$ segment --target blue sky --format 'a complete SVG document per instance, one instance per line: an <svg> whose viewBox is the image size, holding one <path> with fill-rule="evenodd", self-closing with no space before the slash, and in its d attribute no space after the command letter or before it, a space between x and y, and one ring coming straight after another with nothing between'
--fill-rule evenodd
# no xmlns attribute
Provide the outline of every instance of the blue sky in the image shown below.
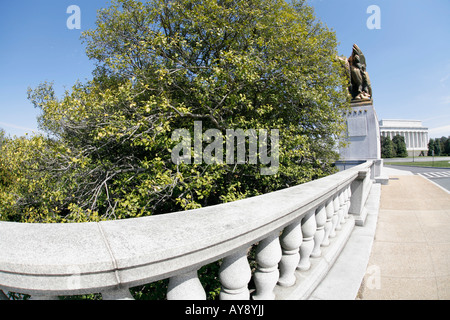
<svg viewBox="0 0 450 320"><path fill-rule="evenodd" d="M372 84L374 104L379 119L406 119L421 120L429 129L431 137L450 136L450 0L307 0L315 8L316 16L337 33L339 55L350 56L353 43L358 45L366 56L367 68ZM82 82L90 78L95 64L87 58L80 37L82 31L94 28L97 10L108 5L109 0L24 0L10 1L0 0L0 125L8 134L20 136L37 130L36 118L38 113L27 99L27 87L34 88L43 81L55 82L56 93L60 96L78 80ZM81 30L69 30L65 22L71 15L65 12L70 5L78 5L81 10ZM366 22L371 15L367 13L367 9L371 4L380 7L381 29L367 29Z"/></svg>
<svg viewBox="0 0 450 320"><path fill-rule="evenodd" d="M429 128L430 137L450 136L450 0L307 0L315 8L316 16L330 28L334 30L340 43L338 49L340 54L348 57L351 53L353 43L357 44L365 55L373 92L374 106L379 119L403 119L422 120L424 126ZM377 5L380 9L381 29L368 29L366 23L371 14L366 13L369 5Z"/></svg>

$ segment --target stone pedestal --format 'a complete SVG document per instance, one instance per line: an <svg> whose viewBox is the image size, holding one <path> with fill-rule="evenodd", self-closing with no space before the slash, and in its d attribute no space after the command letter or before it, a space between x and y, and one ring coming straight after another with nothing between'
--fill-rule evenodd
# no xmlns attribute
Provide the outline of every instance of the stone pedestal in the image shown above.
<svg viewBox="0 0 450 320"><path fill-rule="evenodd" d="M339 150L341 158L336 164L339 170L344 170L362 163L368 160L375 160L375 166L373 174L374 178L385 184L387 179L381 178L381 173L383 162L381 158L381 148L380 139L379 122L373 104L373 99L359 102L352 102L351 107L351 111L344 115L346 119L347 127L347 139L348 146Z"/></svg>

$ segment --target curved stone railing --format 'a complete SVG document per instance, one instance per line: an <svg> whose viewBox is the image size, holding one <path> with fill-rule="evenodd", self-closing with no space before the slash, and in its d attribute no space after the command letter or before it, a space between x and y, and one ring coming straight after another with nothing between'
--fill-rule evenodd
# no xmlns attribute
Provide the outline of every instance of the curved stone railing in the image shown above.
<svg viewBox="0 0 450 320"><path fill-rule="evenodd" d="M219 275L222 286L219 299L305 299L324 277L344 246L357 220L363 222L363 207L372 184L371 171L374 162L370 161L356 167L304 184L263 195L229 203L193 210L149 217L94 223L66 224L28 224L0 222L0 299L6 297L1 290L31 295L35 299L50 299L59 296L93 293L101 293L104 299L132 299L129 288L169 278L167 299L205 299L206 295L197 276L197 270L207 264L222 259ZM256 270L252 273L247 257L248 249L256 244ZM250 292L248 284L252 276L256 289Z"/></svg>

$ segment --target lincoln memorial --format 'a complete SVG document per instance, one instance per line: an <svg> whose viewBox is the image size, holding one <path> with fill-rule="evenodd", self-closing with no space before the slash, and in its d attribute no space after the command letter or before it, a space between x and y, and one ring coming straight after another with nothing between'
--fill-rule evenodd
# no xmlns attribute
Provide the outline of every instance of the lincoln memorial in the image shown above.
<svg viewBox="0 0 450 320"><path fill-rule="evenodd" d="M381 120L379 123L380 132L380 136L388 137L391 139L397 135L402 135L405 139L406 145L409 157L413 155L417 156L423 151L425 156L427 154L428 146L427 148L429 138L428 137L428 129L422 125L422 121L418 120Z"/></svg>

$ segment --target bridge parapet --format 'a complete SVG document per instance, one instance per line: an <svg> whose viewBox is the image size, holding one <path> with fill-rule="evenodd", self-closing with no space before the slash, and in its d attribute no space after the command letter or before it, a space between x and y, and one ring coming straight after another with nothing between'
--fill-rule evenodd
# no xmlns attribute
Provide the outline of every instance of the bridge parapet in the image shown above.
<svg viewBox="0 0 450 320"><path fill-rule="evenodd" d="M360 165L314 181L266 194L237 201L193 210L140 218L94 223L66 224L28 224L0 222L0 290L30 294L35 299L51 299L60 296L94 293L101 293L104 299L132 299L129 288L169 278L167 299L205 299L206 295L196 273L203 266L222 259L219 277L222 286L219 298L225 300L250 299L306 299L330 269L345 244L355 225L355 220L365 222L360 217L373 181L370 174L373 169L373 160ZM248 250L256 244L256 270L252 272L247 258ZM248 284L252 278L256 288L249 290Z"/></svg>

